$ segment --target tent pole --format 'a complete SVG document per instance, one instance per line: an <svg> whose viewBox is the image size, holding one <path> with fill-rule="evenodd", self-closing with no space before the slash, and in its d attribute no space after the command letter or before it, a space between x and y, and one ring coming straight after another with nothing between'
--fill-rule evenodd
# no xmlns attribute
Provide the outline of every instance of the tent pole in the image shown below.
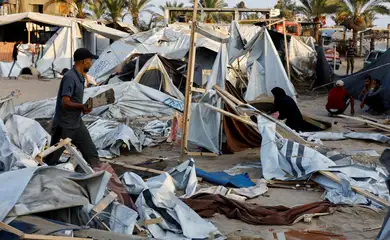
<svg viewBox="0 0 390 240"><path fill-rule="evenodd" d="M286 62L286 66L289 80L291 81L290 69L290 65L289 61L290 61L288 48L287 37L286 29L285 18L283 18L283 25L284 41L285 46Z"/></svg>
<svg viewBox="0 0 390 240"><path fill-rule="evenodd" d="M31 23L29 22L27 22L28 37L28 44L30 44L31 40L31 29L30 31Z"/></svg>
<svg viewBox="0 0 390 240"><path fill-rule="evenodd" d="M190 121L191 111L192 90L193 84L194 70L196 50L196 37L197 17L197 13L198 3L196 0L194 3L192 20L191 27L191 31L190 44L188 64L187 75L186 87L184 108L183 123L183 130L181 146L181 157L188 151L187 145L188 147L188 133Z"/></svg>

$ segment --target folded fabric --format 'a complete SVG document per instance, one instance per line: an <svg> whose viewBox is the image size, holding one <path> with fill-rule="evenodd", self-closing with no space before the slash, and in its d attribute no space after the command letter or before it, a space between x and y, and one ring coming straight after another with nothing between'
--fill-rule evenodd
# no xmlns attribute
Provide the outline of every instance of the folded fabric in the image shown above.
<svg viewBox="0 0 390 240"><path fill-rule="evenodd" d="M264 206L233 200L223 196L219 195L201 193L193 196L191 198L183 199L184 202L202 217L206 218L211 217L216 213L222 214L229 218L242 220L244 222L255 225L288 225L293 223L295 219L304 214L323 213L329 212L330 202L316 202L291 208L283 206Z"/></svg>
<svg viewBox="0 0 390 240"><path fill-rule="evenodd" d="M205 181L218 185L233 187L242 188L251 187L256 185L252 182L249 177L247 173L234 175L234 176L228 174L224 172L207 172L203 170L196 168L196 173L197 177L201 177Z"/></svg>

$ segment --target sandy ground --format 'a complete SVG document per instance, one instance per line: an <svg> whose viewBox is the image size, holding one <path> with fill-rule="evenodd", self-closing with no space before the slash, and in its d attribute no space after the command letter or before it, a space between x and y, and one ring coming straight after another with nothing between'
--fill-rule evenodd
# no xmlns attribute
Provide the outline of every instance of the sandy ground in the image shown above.
<svg viewBox="0 0 390 240"><path fill-rule="evenodd" d="M384 211L376 211L356 206L354 207L339 207L333 214L313 219L311 223L298 223L292 226L257 226L246 224L237 220L228 219L222 215L217 215L210 219L228 239L274 239L271 232L279 232L288 229L315 229L344 235L349 239L359 240L374 239L379 230L364 230L368 228L381 226L385 213ZM14 100L16 105L23 102L44 99L55 96L58 89L59 81L19 80L8 80L0 79L0 96L7 96L12 90L21 89L22 95ZM250 201L264 206L283 205L290 207L322 200L322 192L270 188L266 194ZM240 163L260 162L259 149L250 149L246 151L230 155L224 155L216 157L194 157L197 167L209 171L221 171L229 169ZM143 153L125 155L117 159L133 164L141 163L150 158L163 157L167 158L161 166L161 170L177 165L180 159L180 149L179 145L163 144L157 147L144 149ZM299 102L302 111L316 115L333 122L333 127L328 131L343 131L343 125L353 123L345 119L335 118L329 118L325 109L326 93L315 92L300 95ZM324 146L342 151L364 149L375 149L379 154L388 146L371 142L355 140L347 140L343 141L324 142ZM253 168L251 169L241 169L248 173L253 180L261 177L260 169ZM357 108L356 115L367 114ZM344 60L342 67L339 71L343 71L346 62ZM202 182L199 187L210 185Z"/></svg>

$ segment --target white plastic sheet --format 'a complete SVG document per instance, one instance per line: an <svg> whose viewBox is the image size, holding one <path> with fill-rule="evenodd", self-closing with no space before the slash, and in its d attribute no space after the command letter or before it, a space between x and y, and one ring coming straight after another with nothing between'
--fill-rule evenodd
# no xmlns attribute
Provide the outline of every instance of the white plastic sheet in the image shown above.
<svg viewBox="0 0 390 240"><path fill-rule="evenodd" d="M227 68L228 60L228 54L226 46L226 44L222 43L219 50L218 54L216 58L212 69L211 76L209 77L209 81L207 82L206 89L212 89L214 85L218 85L223 89L225 89L225 84Z"/></svg>
<svg viewBox="0 0 390 240"><path fill-rule="evenodd" d="M280 87L285 91L287 95L291 97L296 101L296 91L291 81L289 80L284 67L281 61L277 51L267 30L263 28L263 30L248 44L250 47L250 51L247 63L247 67L249 76L248 88L245 97L246 102L256 99L252 96L258 97L262 94L269 97L273 97L271 90L275 87ZM255 72L252 68L256 61L258 64ZM261 86L259 87L250 88L249 86ZM254 81L260 83L253 83Z"/></svg>
<svg viewBox="0 0 390 240"><path fill-rule="evenodd" d="M299 80L303 81L310 79L314 75L317 61L316 53L315 49L314 49L307 45L296 37L292 36L289 45L289 54L290 64L292 68Z"/></svg>
<svg viewBox="0 0 390 240"><path fill-rule="evenodd" d="M4 121L9 115L14 113L15 111L13 102L12 98L8 98L6 99L0 99L0 119Z"/></svg>
<svg viewBox="0 0 390 240"><path fill-rule="evenodd" d="M16 115L14 115L8 119L5 125L11 141L15 145L21 149L27 154L33 158L39 153L43 151L45 147L50 144L51 136L43 129L39 123L32 119Z"/></svg>

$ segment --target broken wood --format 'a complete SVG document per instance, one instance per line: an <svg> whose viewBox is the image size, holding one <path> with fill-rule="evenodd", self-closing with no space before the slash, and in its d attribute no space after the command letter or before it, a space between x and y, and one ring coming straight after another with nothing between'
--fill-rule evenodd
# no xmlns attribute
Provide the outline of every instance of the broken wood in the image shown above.
<svg viewBox="0 0 390 240"><path fill-rule="evenodd" d="M83 170L84 172L88 174L92 174L95 173L95 172L79 152L75 150L75 148L68 143L64 145L67 150L68 150L71 155L72 156L76 158L77 162Z"/></svg>
<svg viewBox="0 0 390 240"><path fill-rule="evenodd" d="M149 225L162 223L162 218L155 218L151 219L148 219L144 221L142 225L145 226Z"/></svg>
<svg viewBox="0 0 390 240"><path fill-rule="evenodd" d="M213 157L217 157L218 155L218 154L210 152L186 152L187 155L192 156L204 156Z"/></svg>
<svg viewBox="0 0 390 240"><path fill-rule="evenodd" d="M104 106L109 104L113 104L115 101L115 94L113 89L109 89L99 94L94 97L88 99L85 105L90 109L102 106Z"/></svg>
<svg viewBox="0 0 390 240"><path fill-rule="evenodd" d="M18 229L15 228L2 222L0 222L0 229L11 233L16 235L21 239L40 240L92 240L89 238L78 238L74 237L58 236L45 235L31 234L26 234Z"/></svg>
<svg viewBox="0 0 390 240"><path fill-rule="evenodd" d="M162 174L167 172L165 171L164 171L148 168L138 166L127 164L123 162L108 160L102 160L100 161L108 163L121 166L127 168L140 171L152 173L157 174Z"/></svg>
<svg viewBox="0 0 390 240"><path fill-rule="evenodd" d="M324 124L304 114L302 114L303 120L323 130L325 130L329 128Z"/></svg>
<svg viewBox="0 0 390 240"><path fill-rule="evenodd" d="M200 88L192 87L191 90L193 92L204 93L208 90L201 88Z"/></svg>
<svg viewBox="0 0 390 240"><path fill-rule="evenodd" d="M386 201L386 200L381 198L377 196L358 187L351 185L352 190L361 195L372 200L379 204L388 208L389 206L390 208L390 202ZM341 181L338 176L331 172L327 171L319 171L319 173L332 180L340 184L341 182Z"/></svg>
<svg viewBox="0 0 390 240"><path fill-rule="evenodd" d="M339 114L341 115L336 115L338 116L345 119L355 120L356 121L365 123L371 126L373 126L378 127L382 129L390 132L390 126L385 125L381 124L368 120L356 117L346 116L348 115Z"/></svg>
<svg viewBox="0 0 390 240"><path fill-rule="evenodd" d="M247 86L247 85L245 81L235 68L230 64L230 67L237 76L239 80L243 83L246 88Z"/></svg>
<svg viewBox="0 0 390 240"><path fill-rule="evenodd" d="M66 145L71 143L71 139L69 138L67 138L63 140L60 140L60 142L48 148L42 152L36 155L35 160L39 162L39 163L43 162L43 158L54 152L63 147Z"/></svg>
<svg viewBox="0 0 390 240"><path fill-rule="evenodd" d="M101 200L100 199L99 203L94 206L91 211L93 212L93 214L99 213L103 211L105 209L117 198L117 194L113 192L111 192Z"/></svg>

